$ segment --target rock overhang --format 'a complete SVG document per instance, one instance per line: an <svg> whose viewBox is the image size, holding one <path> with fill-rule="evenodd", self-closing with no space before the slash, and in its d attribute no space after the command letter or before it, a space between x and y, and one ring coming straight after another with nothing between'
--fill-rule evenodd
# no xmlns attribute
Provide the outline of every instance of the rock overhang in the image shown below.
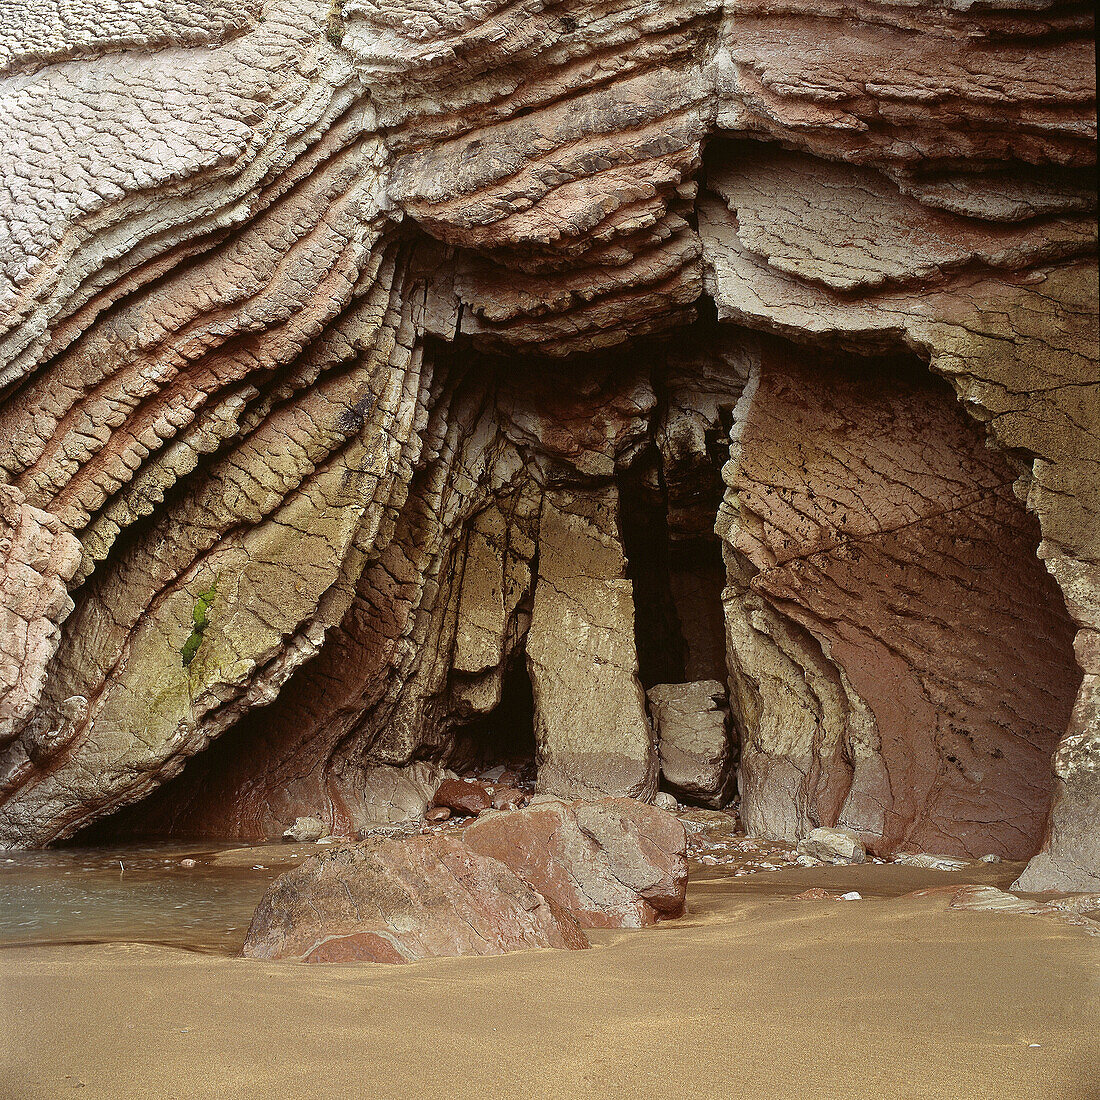
<svg viewBox="0 0 1100 1100"><path fill-rule="evenodd" d="M553 5L400 9L343 3L337 36L325 5L285 0L221 39L187 39L188 66L163 65L119 39L25 54L9 78L13 199L35 180L51 202L9 211L14 254L4 372L5 480L84 547L72 592L79 606L23 681L46 686L7 752L65 726L64 701L83 697L90 709L38 783L19 781L8 807L12 837L49 840L171 775L210 739L272 701L328 647L347 658L384 639L334 710L334 741L354 743L372 709L391 732L377 762L402 763L439 716L438 675L409 653L446 626L440 581L459 559L453 535L485 507L483 477L519 519L503 576L515 589L511 648L520 634L536 513L521 441L562 434L561 400L536 417L508 409L504 444L462 374L426 350L426 334L513 358L584 360L625 342L644 356L645 333L681 327L710 298L721 321L862 352L909 346L947 377L993 442L1023 460L1016 485L1042 524L1044 560L1066 595L1087 677L1070 727L1074 745L1090 743L1096 630L1095 233L1086 204L1095 125L1089 18L1079 4L960 12L945 6L917 25L908 9L868 4L783 11L751 4ZM53 163L50 150L81 145L79 114L61 115L39 143L26 141L26 125L41 114L46 77L123 107L131 95L155 105L140 131L106 125L72 164ZM582 475L614 477L617 459L581 440ZM643 385L607 421L649 426ZM217 591L193 661L174 667L199 627L198 601ZM164 176L140 166L161 126ZM173 122L198 108L214 143ZM319 779L311 796L336 814L341 798ZM710 353L689 386L703 392L720 356ZM299 746L285 754L285 777L300 772ZM572 442L552 451L558 477ZM420 679L414 698L392 686Z"/></svg>

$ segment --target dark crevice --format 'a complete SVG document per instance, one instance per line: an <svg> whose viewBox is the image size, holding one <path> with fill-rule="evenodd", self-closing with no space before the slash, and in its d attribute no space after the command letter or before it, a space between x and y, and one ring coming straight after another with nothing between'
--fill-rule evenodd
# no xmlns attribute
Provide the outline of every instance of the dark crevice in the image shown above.
<svg viewBox="0 0 1100 1100"><path fill-rule="evenodd" d="M534 725L534 698L524 650L519 646L506 665L502 678L500 701L493 710L474 719L454 732L453 746L447 754L446 764L459 771L474 770L482 772L501 764L521 774L534 771L536 748Z"/></svg>

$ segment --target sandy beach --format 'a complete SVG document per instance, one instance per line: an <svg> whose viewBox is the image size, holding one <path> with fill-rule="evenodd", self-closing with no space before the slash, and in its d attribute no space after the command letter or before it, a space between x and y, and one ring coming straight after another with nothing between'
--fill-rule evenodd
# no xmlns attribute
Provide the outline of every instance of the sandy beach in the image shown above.
<svg viewBox="0 0 1100 1100"><path fill-rule="evenodd" d="M0 1094L7 1100L44 1100L57 1097L150 1098L568 1097L954 1098L1090 1100L1100 1094L1100 939L1048 918L948 910L943 896L899 897L908 890L964 880L957 875L875 866L786 871L740 878L694 870L685 918L645 932L598 932L589 952L535 951L499 957L432 960L403 966L264 963L149 944L119 943L8 947L0 955L0 1016L7 1039L0 1063ZM862 891L862 901L800 900L792 896L809 885ZM989 868L979 880L1004 886L1014 867Z"/></svg>

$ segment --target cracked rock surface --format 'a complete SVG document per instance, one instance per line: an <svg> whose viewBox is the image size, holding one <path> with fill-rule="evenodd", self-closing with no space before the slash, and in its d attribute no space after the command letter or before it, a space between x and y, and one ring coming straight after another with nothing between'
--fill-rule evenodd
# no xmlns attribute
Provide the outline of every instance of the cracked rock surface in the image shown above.
<svg viewBox="0 0 1100 1100"><path fill-rule="evenodd" d="M729 0L394 3L316 0L33 2L0 14L0 846L47 845L94 826L131 834L275 838L302 815L343 836L418 816L446 771L473 753L528 753L544 793L654 797L661 760L644 698L654 686L716 680L729 696L744 817L751 830L791 844L817 826L850 828L877 854L901 848L1031 859L1021 887L1095 889L1100 878L1100 416L1096 281L1094 29L1092 7L1069 0L907 6L872 0Z"/></svg>

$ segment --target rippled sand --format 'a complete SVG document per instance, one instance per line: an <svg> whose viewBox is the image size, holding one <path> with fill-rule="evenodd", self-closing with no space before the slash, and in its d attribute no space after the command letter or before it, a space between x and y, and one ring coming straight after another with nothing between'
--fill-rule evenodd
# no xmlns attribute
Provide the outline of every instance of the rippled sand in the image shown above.
<svg viewBox="0 0 1100 1100"><path fill-rule="evenodd" d="M428 961L402 966L269 964L151 944L126 943L10 946L0 951L0 1097L7 1098L83 1098L606 1097L1041 1098L1091 1100L1100 1095L1100 939L1044 918L948 910L944 896L900 897L921 887L977 881L1006 886L1019 868L1005 864L949 874L886 866L786 870L743 877L696 868L685 919L647 932L597 932L594 950ZM222 868L242 890L259 892L276 869L253 852L228 855ZM863 892L863 901L797 900L792 896L810 886Z"/></svg>

